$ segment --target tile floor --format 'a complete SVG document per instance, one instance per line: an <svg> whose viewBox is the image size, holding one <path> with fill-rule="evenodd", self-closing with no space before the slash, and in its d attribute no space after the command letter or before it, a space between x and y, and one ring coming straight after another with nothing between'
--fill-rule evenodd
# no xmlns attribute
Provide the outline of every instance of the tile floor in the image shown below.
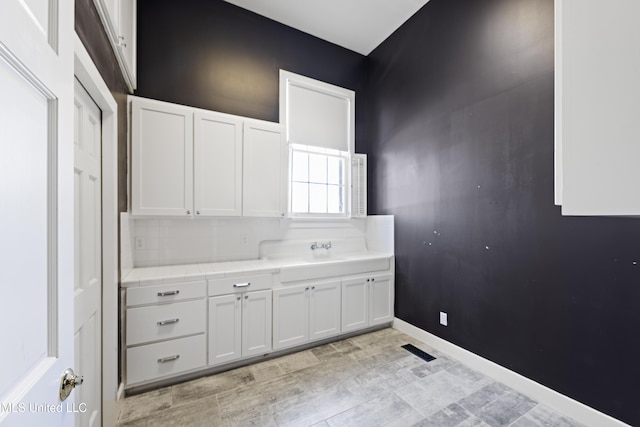
<svg viewBox="0 0 640 427"><path fill-rule="evenodd" d="M518 427L541 426L576 426L580 424L473 370L396 330L390 328L336 342L249 366L126 398L121 406L118 426L315 426L319 427L350 426L513 426ZM400 347L408 342L438 358L428 363Z"/></svg>

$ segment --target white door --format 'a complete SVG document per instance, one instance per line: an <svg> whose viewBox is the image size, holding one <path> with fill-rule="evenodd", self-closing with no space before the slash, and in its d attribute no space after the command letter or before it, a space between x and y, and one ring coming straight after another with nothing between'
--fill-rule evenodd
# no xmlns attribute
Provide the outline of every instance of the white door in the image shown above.
<svg viewBox="0 0 640 427"><path fill-rule="evenodd" d="M0 372L0 420L3 426L73 426L75 417L73 398L60 401L60 380L65 369L74 368L73 313L74 260L73 137L73 0L3 0L0 7L0 226L0 283L3 293L0 303L0 323L3 327Z"/></svg>
<svg viewBox="0 0 640 427"><path fill-rule="evenodd" d="M75 403L83 409L76 414L76 426L99 426L101 422L101 303L102 281L101 228L101 111L78 81L75 80L74 122L75 242L75 291L74 295L75 321L74 333L76 366L87 383L75 393Z"/></svg>

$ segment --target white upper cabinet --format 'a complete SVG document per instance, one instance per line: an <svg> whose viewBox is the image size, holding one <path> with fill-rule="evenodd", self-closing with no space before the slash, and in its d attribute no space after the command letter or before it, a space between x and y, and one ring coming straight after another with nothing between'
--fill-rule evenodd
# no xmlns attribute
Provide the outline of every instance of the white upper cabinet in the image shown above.
<svg viewBox="0 0 640 427"><path fill-rule="evenodd" d="M137 71L136 68L137 0L93 0L115 54L125 80L130 91L133 92L137 85L136 80Z"/></svg>
<svg viewBox="0 0 640 427"><path fill-rule="evenodd" d="M197 111L194 116L194 166L195 212L196 216L241 216L242 210L242 118L214 112Z"/></svg>
<svg viewBox="0 0 640 427"><path fill-rule="evenodd" d="M132 215L188 216L192 214L193 204L193 113L191 109L173 104L136 98L132 101L131 139L131 197Z"/></svg>
<svg viewBox="0 0 640 427"><path fill-rule="evenodd" d="M637 104L640 96L640 52L638 48L640 4L637 0L622 0L611 2L596 0L556 0L556 72L555 119L556 165L555 182L556 204L562 205L562 215L640 215L640 165L640 123Z"/></svg>
<svg viewBox="0 0 640 427"><path fill-rule="evenodd" d="M242 216L259 217L284 217L286 209L286 188L287 150L279 124L250 119L131 96L131 214L143 216L234 217Z"/></svg>
<svg viewBox="0 0 640 427"><path fill-rule="evenodd" d="M137 44L137 34L136 30L137 14L137 5L136 0L121 0L119 7L119 25L118 40L119 60L121 68L129 89L132 91L137 87L137 66L136 62L137 54L136 50Z"/></svg>
<svg viewBox="0 0 640 427"><path fill-rule="evenodd" d="M284 217L286 209L286 190L287 148L282 132L282 128L279 124L250 120L244 122L243 175L243 215L253 217Z"/></svg>

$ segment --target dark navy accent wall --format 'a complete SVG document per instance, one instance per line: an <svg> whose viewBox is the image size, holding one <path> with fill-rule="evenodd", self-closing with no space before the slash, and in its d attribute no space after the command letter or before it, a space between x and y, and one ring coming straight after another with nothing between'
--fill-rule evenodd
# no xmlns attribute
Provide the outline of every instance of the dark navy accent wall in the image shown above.
<svg viewBox="0 0 640 427"><path fill-rule="evenodd" d="M404 320L586 404L633 425L640 425L640 406L637 401L640 382L640 219L563 217L554 202L554 125L553 0L432 0L368 57L369 213L396 215L396 315ZM449 327L439 326L439 310L448 312Z"/></svg>
<svg viewBox="0 0 640 427"><path fill-rule="evenodd" d="M365 126L365 74L366 58L359 54L304 33L220 0L184 0L177 3L173 0L138 0L138 88L135 95L275 122L279 121L279 69L283 69L356 91L356 111L356 145L363 150Z"/></svg>

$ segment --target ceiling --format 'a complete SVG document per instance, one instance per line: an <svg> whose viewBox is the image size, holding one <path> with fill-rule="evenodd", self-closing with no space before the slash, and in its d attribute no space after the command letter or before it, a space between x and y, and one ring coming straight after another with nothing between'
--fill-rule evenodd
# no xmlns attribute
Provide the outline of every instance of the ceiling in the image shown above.
<svg viewBox="0 0 640 427"><path fill-rule="evenodd" d="M364 55L368 55L373 50L424 5L430 0L224 0L230 3L333 43Z"/></svg>

